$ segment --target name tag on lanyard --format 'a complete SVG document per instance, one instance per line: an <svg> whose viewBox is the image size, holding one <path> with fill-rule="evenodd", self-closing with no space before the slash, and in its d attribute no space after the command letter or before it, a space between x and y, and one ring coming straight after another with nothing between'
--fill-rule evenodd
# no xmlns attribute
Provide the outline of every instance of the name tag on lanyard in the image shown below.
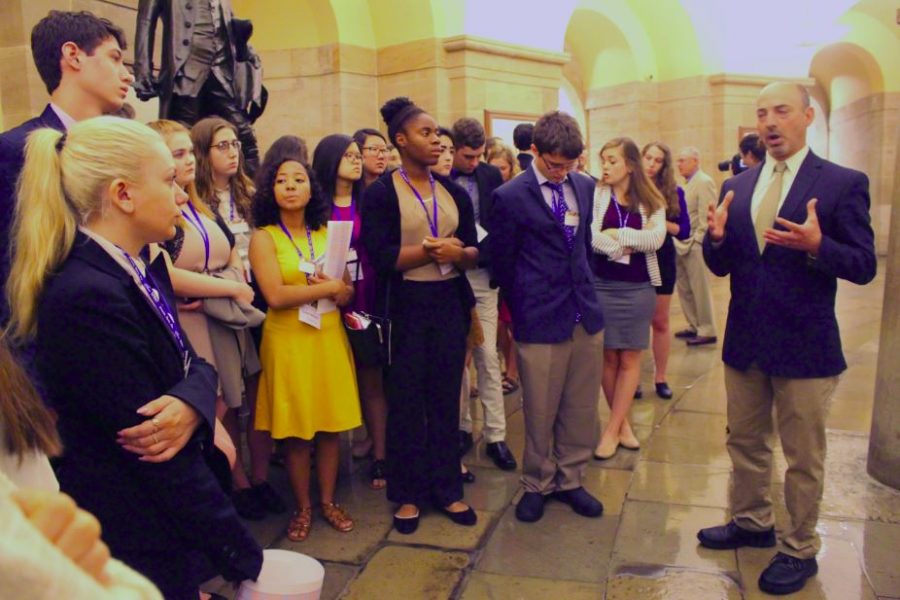
<svg viewBox="0 0 900 600"><path fill-rule="evenodd" d="M564 219L564 225L570 227L577 227L579 224L579 213L571 211L566 211Z"/></svg>
<svg viewBox="0 0 900 600"><path fill-rule="evenodd" d="M313 302L314 303L305 304L300 307L298 317L301 322L317 329L321 329L321 316L318 312L317 303Z"/></svg>

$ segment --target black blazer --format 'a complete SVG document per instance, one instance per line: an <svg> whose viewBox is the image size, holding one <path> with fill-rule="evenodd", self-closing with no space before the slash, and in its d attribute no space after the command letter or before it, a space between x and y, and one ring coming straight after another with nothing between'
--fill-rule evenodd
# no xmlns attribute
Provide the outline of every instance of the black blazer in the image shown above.
<svg viewBox="0 0 900 600"><path fill-rule="evenodd" d="M836 165L810 152L802 164L779 212L780 217L802 224L807 218L807 201L817 197L817 214L824 237L817 258L811 259L803 252L768 244L760 255L751 216L751 198L762 167L758 166L725 181L720 195L734 191L723 242L719 248L713 247L708 233L703 244L704 258L709 268L718 276L730 275L731 297L723 347L723 362L744 371L754 362L767 374L780 377L805 378L835 376L846 368L834 307L838 277L861 285L870 282L876 274L876 258L869 212L868 179L863 173Z"/></svg>
<svg viewBox="0 0 900 600"><path fill-rule="evenodd" d="M493 192L503 184L502 176L498 168L485 162L479 162L474 172L479 195L479 223L490 235L490 216L493 206ZM491 269L489 235L478 244L479 252L479 267Z"/></svg>
<svg viewBox="0 0 900 600"><path fill-rule="evenodd" d="M29 120L12 129L0 134L0 327L8 321L8 309L5 293L2 293L9 273L10 261L8 241L16 203L15 197L17 181L24 162L24 150L28 135L34 130L45 127L65 132L65 127L48 103L40 116Z"/></svg>
<svg viewBox="0 0 900 600"><path fill-rule="evenodd" d="M494 274L512 314L514 336L518 341L526 343L559 343L572 338L577 312L582 315L582 325L591 335L603 329L603 316L593 284L593 277L587 258L593 255L590 229L593 213L592 209L595 186L590 178L574 172L568 175L578 203L580 221L576 233L574 249L570 252L566 242L564 230L545 201L533 169L529 169L496 190L493 199L491 242Z"/></svg>
<svg viewBox="0 0 900 600"><path fill-rule="evenodd" d="M207 467L202 453L212 445L217 378L213 367L193 353L187 377L174 338L130 275L94 241L78 232L72 252L44 290L38 308L37 363L51 401L59 416L58 424L65 449L57 470L61 488L100 520L110 552L147 576L164 591L197 585L216 572L232 580L257 577L262 563L261 548L240 520L230 500ZM159 464L145 463L116 443L117 432L146 420L135 412L138 407L164 394L174 395L194 407L205 421L191 440L173 459ZM165 265L159 257L149 269L171 306L176 306Z"/></svg>
<svg viewBox="0 0 900 600"><path fill-rule="evenodd" d="M399 202L391 171L387 172L365 189L361 209L361 237L377 275L376 312L384 316L388 285L390 281L390 304L396 306L403 279L402 272L396 270L396 264L401 245L401 230ZM477 245L473 206L467 192L448 178L436 175L435 179L448 190L455 202L459 213L459 223L455 235L468 247ZM456 278L463 306L469 311L475 304L475 298L467 278L462 276Z"/></svg>
<svg viewBox="0 0 900 600"><path fill-rule="evenodd" d="M531 164L534 158L532 155L526 152L521 152L517 154L517 158L520 168L522 172L526 171Z"/></svg>

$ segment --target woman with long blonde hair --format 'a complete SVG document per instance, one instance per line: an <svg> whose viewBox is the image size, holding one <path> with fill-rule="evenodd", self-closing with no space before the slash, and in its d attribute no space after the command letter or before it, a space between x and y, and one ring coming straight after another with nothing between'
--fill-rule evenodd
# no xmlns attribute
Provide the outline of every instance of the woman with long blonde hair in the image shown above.
<svg viewBox="0 0 900 600"><path fill-rule="evenodd" d="M603 145L600 154L604 178L596 190L592 228L592 244L595 253L593 266L598 297L604 313L604 356L601 383L611 413L594 454L595 458L604 460L612 457L620 445L628 449L637 449L640 445L627 418L639 380L641 353L649 344L649 327L655 304L654 287L661 284L656 254L665 237L665 200L644 172L638 147L630 138L616 138Z"/></svg>
<svg viewBox="0 0 900 600"><path fill-rule="evenodd" d="M165 260L158 258L147 265L143 256L145 246L172 238L186 196L177 185L173 156L158 134L145 125L114 117L99 117L74 124L65 134L45 128L32 133L27 145L13 230L14 255L8 289L11 312L9 331L13 343L34 343L36 363L48 404L54 407L65 451L57 467L60 488L100 520L111 552L155 582L167 599L196 600L199 584L217 573L234 582L259 576L263 554L204 461L215 420L216 375L214 369L195 353L180 326Z"/></svg>

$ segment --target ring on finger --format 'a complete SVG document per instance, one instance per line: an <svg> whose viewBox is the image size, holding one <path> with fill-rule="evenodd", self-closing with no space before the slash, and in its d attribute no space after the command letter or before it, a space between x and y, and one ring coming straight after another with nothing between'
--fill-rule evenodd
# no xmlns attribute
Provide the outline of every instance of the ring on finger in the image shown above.
<svg viewBox="0 0 900 600"><path fill-rule="evenodd" d="M154 428L154 432L155 432L159 431L160 427L159 421L157 417L153 417L151 420L152 425L153 423Z"/></svg>

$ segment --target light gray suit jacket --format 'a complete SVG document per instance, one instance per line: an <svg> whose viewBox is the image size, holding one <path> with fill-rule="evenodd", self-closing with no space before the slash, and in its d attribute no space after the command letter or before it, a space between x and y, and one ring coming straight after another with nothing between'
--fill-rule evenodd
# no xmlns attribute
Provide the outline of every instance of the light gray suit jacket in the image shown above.
<svg viewBox="0 0 900 600"><path fill-rule="evenodd" d="M690 219L691 236L685 240L673 239L678 253L682 255L688 254L694 244L702 245L707 229L707 210L710 205L715 206L717 202L717 189L714 180L699 168L694 175L686 184L684 188L686 205Z"/></svg>

